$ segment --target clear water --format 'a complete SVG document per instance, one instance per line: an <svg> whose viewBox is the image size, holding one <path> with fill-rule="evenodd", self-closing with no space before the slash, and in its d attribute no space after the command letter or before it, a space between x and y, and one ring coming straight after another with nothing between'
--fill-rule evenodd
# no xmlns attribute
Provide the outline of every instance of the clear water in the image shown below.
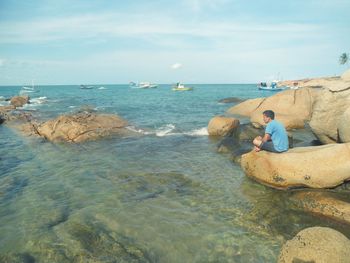
<svg viewBox="0 0 350 263"><path fill-rule="evenodd" d="M31 94L33 103L24 108L32 111L43 120L73 111L86 104L99 112L116 113L129 121L133 129L140 132L140 136L121 138L116 137L79 144L53 144L40 139L23 137L5 125L0 125L0 261L7 262L275 262L283 243L305 227L314 226L330 226L340 230L349 236L350 231L346 227L324 219L319 219L295 209L289 201L290 193L271 189L258 184L246 178L237 164L233 163L228 155L218 154L216 150L217 141L207 136L205 128L212 117L225 112L232 104L220 104L217 100L228 97L251 98L272 95L256 89L255 85L195 85L195 90L190 92L173 92L167 84L155 89L132 89L125 85L103 85L106 89L81 90L78 86L42 86L39 93ZM0 87L0 96L9 97L18 94L20 87Z"/></svg>

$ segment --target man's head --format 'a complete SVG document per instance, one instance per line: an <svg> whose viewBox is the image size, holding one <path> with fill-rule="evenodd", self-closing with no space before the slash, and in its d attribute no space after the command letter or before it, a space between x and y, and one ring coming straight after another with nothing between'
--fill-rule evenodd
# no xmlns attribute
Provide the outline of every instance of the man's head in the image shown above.
<svg viewBox="0 0 350 263"><path fill-rule="evenodd" d="M265 110L263 113L263 120L265 123L269 123L272 119L273 121L275 117L275 113L271 110Z"/></svg>

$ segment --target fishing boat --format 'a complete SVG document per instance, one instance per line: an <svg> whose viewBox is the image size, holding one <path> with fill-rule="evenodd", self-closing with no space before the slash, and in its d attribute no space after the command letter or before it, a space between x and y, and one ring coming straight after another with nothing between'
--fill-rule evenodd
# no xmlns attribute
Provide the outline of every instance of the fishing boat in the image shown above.
<svg viewBox="0 0 350 263"><path fill-rule="evenodd" d="M182 84L178 82L177 84L176 82L176 85L172 87L172 90L175 91L189 91L193 90L193 87L187 87Z"/></svg>
<svg viewBox="0 0 350 263"><path fill-rule="evenodd" d="M157 88L158 86L158 85L150 83L151 82L141 82L137 83L133 82L130 82L129 85L130 87L135 88L147 89L152 88Z"/></svg>
<svg viewBox="0 0 350 263"><path fill-rule="evenodd" d="M272 91L281 91L286 89L286 87L279 87L277 84L277 82L271 82L271 83L269 86L266 82L262 82L258 84L258 88L259 90Z"/></svg>
<svg viewBox="0 0 350 263"><path fill-rule="evenodd" d="M80 87L80 89L92 89L95 87L93 86L88 86L81 84Z"/></svg>

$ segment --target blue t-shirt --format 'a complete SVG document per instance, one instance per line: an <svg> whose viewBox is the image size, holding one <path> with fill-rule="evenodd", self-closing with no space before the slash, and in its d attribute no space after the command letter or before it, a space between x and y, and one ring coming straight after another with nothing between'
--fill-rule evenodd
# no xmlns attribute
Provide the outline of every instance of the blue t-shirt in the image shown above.
<svg viewBox="0 0 350 263"><path fill-rule="evenodd" d="M274 147L278 152L283 152L288 150L289 146L288 136L286 131L283 125L279 122L275 120L273 120L268 123L264 132L270 134Z"/></svg>

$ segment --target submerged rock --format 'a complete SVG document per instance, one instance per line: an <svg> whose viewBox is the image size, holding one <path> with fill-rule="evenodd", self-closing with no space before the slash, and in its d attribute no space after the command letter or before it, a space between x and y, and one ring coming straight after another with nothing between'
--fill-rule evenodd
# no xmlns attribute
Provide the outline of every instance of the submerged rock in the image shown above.
<svg viewBox="0 0 350 263"><path fill-rule="evenodd" d="M51 141L83 142L89 140L94 140L101 137L109 136L113 134L119 134L127 132L125 128L128 123L117 115L105 114L97 114L84 112L72 115L64 115L52 120L50 120L42 124L37 127L38 134Z"/></svg>
<svg viewBox="0 0 350 263"><path fill-rule="evenodd" d="M239 98L235 97L228 97L230 98L225 98L218 101L220 103L235 103L242 102L243 100Z"/></svg>
<svg viewBox="0 0 350 263"><path fill-rule="evenodd" d="M298 208L316 215L318 215L332 219L341 222L345 223L350 224L350 203L340 200L334 197L330 193L324 192L301 192L297 191L299 192L294 193L291 198L294 203Z"/></svg>
<svg viewBox="0 0 350 263"><path fill-rule="evenodd" d="M330 228L322 227L310 227L312 228L307 228L301 231L291 240L287 241L285 245L283 246L279 256L278 263L285 263L308 262L326 263L330 262L337 263L349 262L350 256L350 240L346 238L343 234Z"/></svg>
<svg viewBox="0 0 350 263"><path fill-rule="evenodd" d="M286 189L294 187L327 188L335 187L350 179L350 143L345 144L332 144L320 146L302 147L292 149L284 153L273 153L265 151L256 152L252 151L242 156L241 166L246 175L262 183L275 188L282 189Z"/></svg>

